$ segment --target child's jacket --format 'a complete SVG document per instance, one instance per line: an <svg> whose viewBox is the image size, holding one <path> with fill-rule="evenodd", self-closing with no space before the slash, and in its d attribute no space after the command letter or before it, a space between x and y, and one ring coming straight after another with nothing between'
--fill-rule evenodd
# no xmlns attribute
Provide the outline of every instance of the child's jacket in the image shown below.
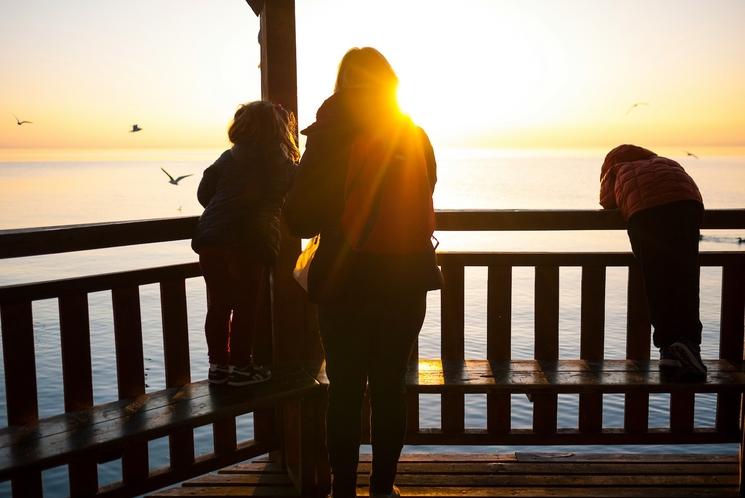
<svg viewBox="0 0 745 498"><path fill-rule="evenodd" d="M204 173L198 189L198 199L205 209L199 220L196 232L192 241L192 248L198 253L202 247L233 247L245 252L246 256L270 265L278 255L280 240L280 216L283 203L294 173L294 163L280 156L269 160L249 147L235 146L230 150L225 151Z"/></svg>
<svg viewBox="0 0 745 498"><path fill-rule="evenodd" d="M656 156L651 158L642 160L604 164L601 171L600 188L600 204L607 209L618 208L626 221L636 213L650 208L675 202L689 200L703 203L699 189L693 180L677 162L667 158Z"/></svg>

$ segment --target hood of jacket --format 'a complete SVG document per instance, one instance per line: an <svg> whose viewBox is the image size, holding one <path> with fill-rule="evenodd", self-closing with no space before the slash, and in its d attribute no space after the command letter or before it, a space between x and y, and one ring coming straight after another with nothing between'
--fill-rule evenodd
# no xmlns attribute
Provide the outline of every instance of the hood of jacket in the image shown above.
<svg viewBox="0 0 745 498"><path fill-rule="evenodd" d="M319 132L334 130L353 132L364 129L384 127L400 118L401 113L394 99L387 93L366 88L346 89L335 93L323 102L316 114L316 121L300 132L308 137Z"/></svg>

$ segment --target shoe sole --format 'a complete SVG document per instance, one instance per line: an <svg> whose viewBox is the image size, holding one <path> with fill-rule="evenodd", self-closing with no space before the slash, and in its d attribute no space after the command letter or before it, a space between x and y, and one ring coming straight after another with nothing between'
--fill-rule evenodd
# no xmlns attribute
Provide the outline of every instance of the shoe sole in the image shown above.
<svg viewBox="0 0 745 498"><path fill-rule="evenodd" d="M670 346L670 350L680 359L682 374L705 379L707 374L707 370L705 366L684 344L674 343Z"/></svg>
<svg viewBox="0 0 745 498"><path fill-rule="evenodd" d="M268 378L256 380L236 381L232 381L228 380L227 383L228 385L237 387L255 384L265 382L271 379L271 377L266 377Z"/></svg>
<svg viewBox="0 0 745 498"><path fill-rule="evenodd" d="M681 367L681 365L680 361L673 359L660 359L659 362L659 368L662 369L676 369Z"/></svg>

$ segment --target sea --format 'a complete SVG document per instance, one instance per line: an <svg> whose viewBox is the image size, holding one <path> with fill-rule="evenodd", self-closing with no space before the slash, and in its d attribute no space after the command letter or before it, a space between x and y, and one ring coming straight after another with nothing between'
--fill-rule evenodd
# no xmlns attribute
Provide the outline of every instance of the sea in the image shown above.
<svg viewBox="0 0 745 498"><path fill-rule="evenodd" d="M114 221L194 216L202 212L195 193L203 170L217 158L221 150L31 151L4 151L0 161L0 230ZM436 209L598 209L599 170L606 151L592 149L556 150L438 149L438 180L434 197ZM0 286L196 261L188 240L55 255L0 260ZM441 251L629 251L626 232L616 231L494 232L437 232ZM699 149L694 158L681 149L670 148L657 151L680 162L699 185L707 208L745 208L745 149ZM40 418L63 413L59 324L56 299L33 302L33 319ZM89 294L94 400L96 404L117 400L111 295L108 291ZM140 287L147 392L165 388L159 292L156 284ZM465 270L465 357L485 359L486 313L486 268L470 267ZM533 357L533 268L513 269L512 358ZM579 354L580 269L560 268L560 358L577 358ZM607 268L605 354L608 358L623 358L625 345L625 310L627 269ZM208 366L203 329L206 307L205 290L202 278L187 279L187 299L192 379L205 379ZM735 453L736 445L559 447L436 447L437 452L589 451ZM721 296L721 268L701 269L701 319L704 326L702 356L715 358L718 352L719 308ZM440 292L428 294L428 312L420 337L420 358L440 356ZM745 230L704 230L700 246L703 251L744 251ZM466 428L485 428L486 395L466 395ZM420 427L440 427L440 400L438 395L420 396ZM650 400L650 427L669 427L669 395L655 393ZM578 395L559 395L559 427L578 427ZM46 496L67 496L69 490L64 467L42 473ZM605 395L603 420L606 427L623 426L623 395ZM532 405L524 395L512 396L512 427L532 427ZM704 394L696 396L696 425L714 426L715 397ZM168 438L150 441L150 464L153 469L168 464ZM212 452L211 428L207 426L195 429L196 454ZM99 465L101 485L121 479L120 460ZM250 439L254 433L251 415L237 417L239 439ZM4 371L0 364L0 427L6 425ZM162 168L175 176L192 175L172 186ZM432 452L433 447L407 446L405 452ZM0 484L1 497L9 493L8 482Z"/></svg>

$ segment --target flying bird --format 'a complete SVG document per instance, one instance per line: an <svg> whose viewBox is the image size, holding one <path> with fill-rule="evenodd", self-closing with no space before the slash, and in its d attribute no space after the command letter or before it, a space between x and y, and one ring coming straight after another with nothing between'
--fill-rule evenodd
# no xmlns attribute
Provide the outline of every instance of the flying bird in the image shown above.
<svg viewBox="0 0 745 498"><path fill-rule="evenodd" d="M626 112L626 116L627 115L633 110L636 108L641 106L645 106L650 105L646 102L636 102L630 106Z"/></svg>
<svg viewBox="0 0 745 498"><path fill-rule="evenodd" d="M687 154L685 155L692 157L696 159L699 159L697 155L693 153L688 151L683 151Z"/></svg>
<svg viewBox="0 0 745 498"><path fill-rule="evenodd" d="M163 168L161 166L161 170L167 175L169 179L169 183L173 185L178 185L181 180L188 177L193 175L194 174L189 174L181 176L180 176L175 179Z"/></svg>
<svg viewBox="0 0 745 498"><path fill-rule="evenodd" d="M141 131L142 129L138 124L134 124L133 126L132 124L132 129L129 131L132 133Z"/></svg>
<svg viewBox="0 0 745 498"><path fill-rule="evenodd" d="M24 124L34 124L30 121L24 120L19 120L19 119L14 113L13 115L16 120L18 126L20 126Z"/></svg>

